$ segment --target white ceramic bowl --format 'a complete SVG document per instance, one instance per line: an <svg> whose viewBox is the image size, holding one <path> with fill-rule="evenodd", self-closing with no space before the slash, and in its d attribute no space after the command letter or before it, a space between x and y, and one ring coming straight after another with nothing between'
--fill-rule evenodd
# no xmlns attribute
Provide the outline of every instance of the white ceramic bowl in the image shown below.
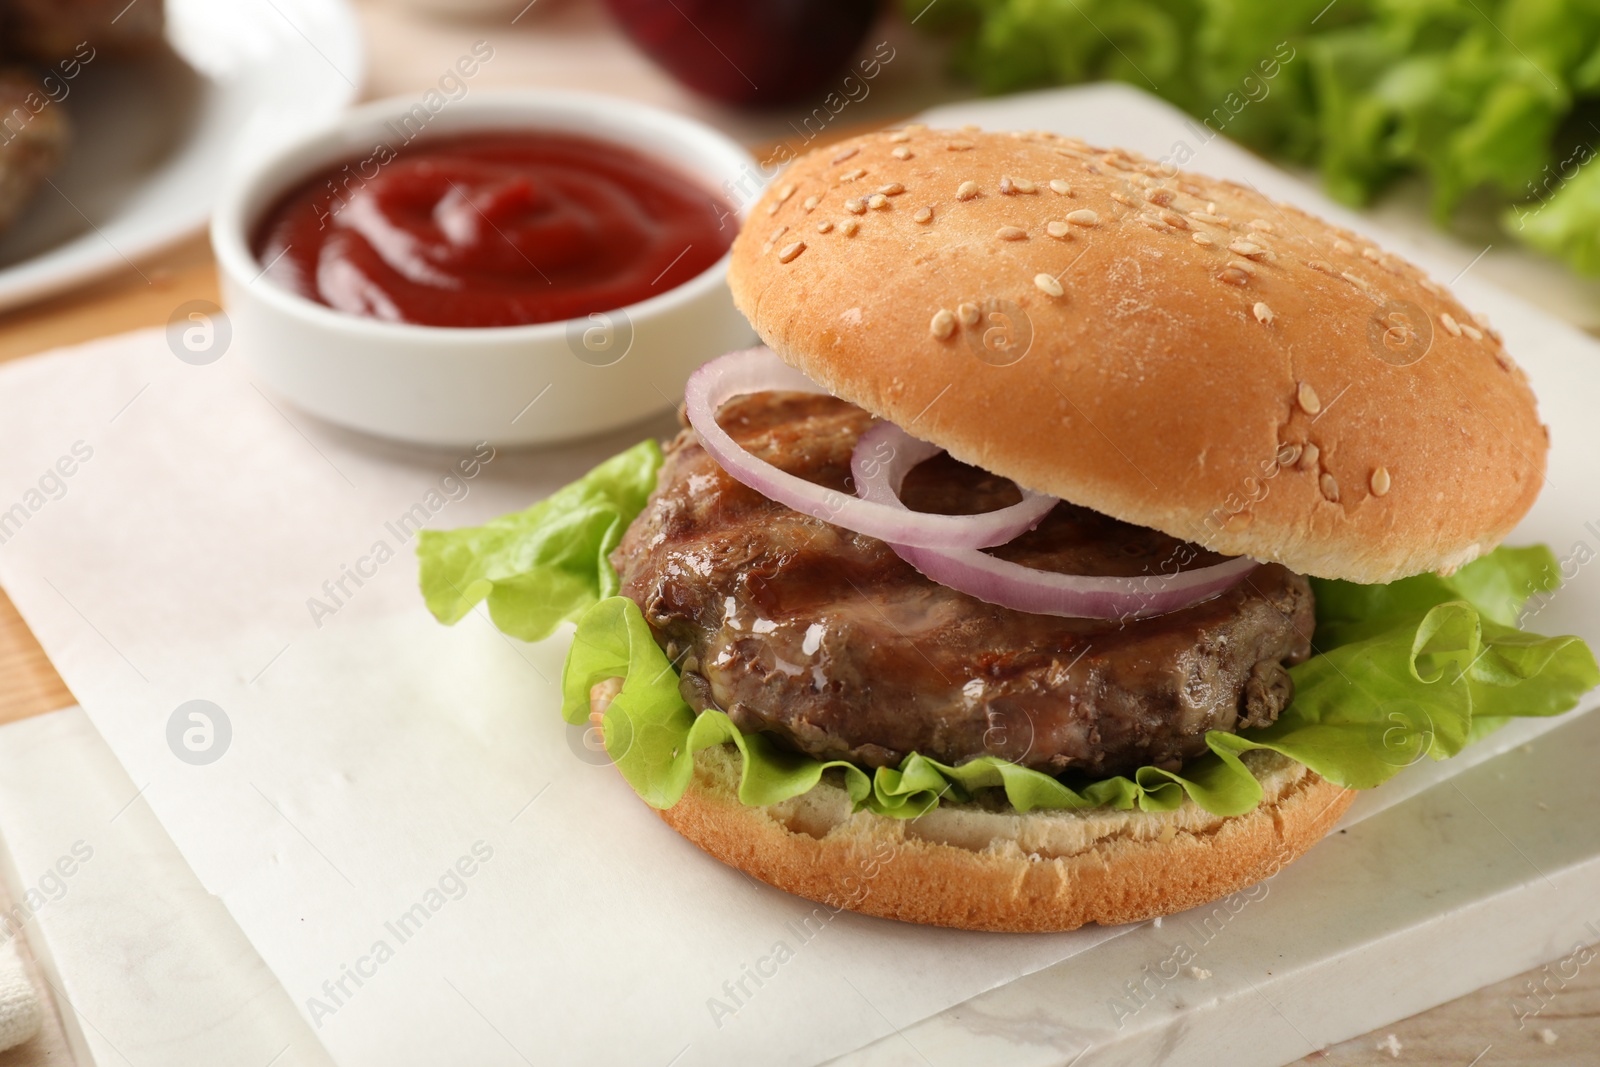
<svg viewBox="0 0 1600 1067"><path fill-rule="evenodd" d="M354 109L331 128L315 132L254 164L223 191L210 228L234 344L260 383L305 410L335 423L385 437L432 445L463 446L487 440L500 445L532 445L596 434L632 423L678 402L687 376L706 359L754 343L754 332L734 307L726 283L727 257L675 289L599 317L516 327L446 328L398 324L339 312L273 284L250 249L250 236L267 209L290 187L329 165L370 155L376 144L395 140L390 124L418 104L413 98L393 98ZM475 91L439 110L419 139L484 130L553 130L610 140L674 165L720 195L727 180L747 190L759 172L746 150L706 125L658 109L594 94L537 90ZM732 204L742 214L754 196Z"/></svg>

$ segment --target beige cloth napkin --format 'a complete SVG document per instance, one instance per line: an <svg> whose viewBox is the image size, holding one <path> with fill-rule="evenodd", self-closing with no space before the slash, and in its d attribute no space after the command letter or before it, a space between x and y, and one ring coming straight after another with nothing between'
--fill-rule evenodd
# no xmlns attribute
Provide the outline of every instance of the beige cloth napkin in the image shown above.
<svg viewBox="0 0 1600 1067"><path fill-rule="evenodd" d="M39 1032L41 1021L41 1005L17 950L14 939L0 942L0 1052L30 1040Z"/></svg>

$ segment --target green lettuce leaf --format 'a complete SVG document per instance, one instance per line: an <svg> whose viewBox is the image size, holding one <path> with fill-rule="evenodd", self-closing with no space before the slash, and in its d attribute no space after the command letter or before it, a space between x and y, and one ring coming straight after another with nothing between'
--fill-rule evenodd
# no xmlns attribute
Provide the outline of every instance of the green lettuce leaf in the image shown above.
<svg viewBox="0 0 1600 1067"><path fill-rule="evenodd" d="M1549 168L1539 182L1540 198L1508 209L1502 221L1507 230L1546 254L1563 259L1581 273L1600 276L1600 166L1594 165L1600 135L1596 135Z"/></svg>
<svg viewBox="0 0 1600 1067"><path fill-rule="evenodd" d="M1317 604L1316 649L1328 651L1390 627L1449 600L1469 601L1491 622L1513 627L1523 606L1530 597L1555 590L1560 581L1557 563L1550 551L1541 545L1521 548L1501 547L1492 554L1492 563L1480 559L1446 577L1426 573L1383 585L1366 585L1334 580L1314 579Z"/></svg>
<svg viewBox="0 0 1600 1067"><path fill-rule="evenodd" d="M612 458L532 507L497 519L481 527L420 533L417 551L421 566L421 587L428 608L442 623L453 624L486 598L491 619L502 632L529 642L548 637L561 622L578 618L592 604L617 592L618 578L608 559L653 489L663 457L658 442L648 440Z"/></svg>
<svg viewBox="0 0 1600 1067"><path fill-rule="evenodd" d="M1445 759L1513 717L1558 715L1600 681L1600 671L1590 650L1577 637L1543 637L1515 627L1527 598L1553 590L1559 579L1555 558L1545 547L1502 548L1446 577L1423 575L1376 587L1313 579L1318 609L1314 656L1291 670L1296 696L1273 726L1236 735L1213 730L1206 739L1210 754L1186 763L1179 773L1146 766L1127 776L1070 782L989 756L952 766L912 753L897 766L868 771L843 761L821 761L786 750L762 734L744 735L722 711L695 713L679 693L679 678L634 601L615 595L618 580L607 558L648 497L662 458L649 441L603 464L537 506L479 528L426 535L419 549L424 594L436 618L451 624L487 596L497 626L528 641L547 636L565 618L577 622L563 677L563 718L576 725L590 720L592 688L617 677L623 684L600 717L606 750L625 779L653 807L675 805L692 779L695 753L714 745L734 744L742 755L741 802L759 807L799 796L827 777L846 787L856 806L892 817L917 817L946 800L960 803L997 789L1016 810L1100 808L1171 810L1188 798L1209 812L1233 816L1255 808L1262 790L1240 757L1251 750L1277 751L1350 788L1373 788L1420 758Z"/></svg>

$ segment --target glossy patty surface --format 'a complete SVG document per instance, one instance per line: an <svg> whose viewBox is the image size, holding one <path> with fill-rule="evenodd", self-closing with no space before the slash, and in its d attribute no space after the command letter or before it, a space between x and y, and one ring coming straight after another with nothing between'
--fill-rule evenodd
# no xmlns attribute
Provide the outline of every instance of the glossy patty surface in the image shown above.
<svg viewBox="0 0 1600 1067"><path fill-rule="evenodd" d="M1119 774L1145 764L1172 767L1205 751L1204 732L1270 724L1293 695L1286 667L1308 656L1314 605L1307 580L1277 565L1263 565L1218 598L1164 616L1124 622L1038 616L992 605L927 580L880 541L801 514L738 483L705 453L691 429L671 442L656 492L613 556L625 594L640 604L656 638L681 671L683 695L696 709L721 708L746 732L768 731L805 753L875 766L894 764L912 751L952 764L989 754L1053 773ZM849 455L872 416L832 397L769 392L735 400L723 408L718 420L745 448L781 468L839 492L850 492ZM1132 576L1205 565L1219 558L1162 533L1061 503L1034 530L990 552L1011 561L1066 573ZM975 514L1016 501L1012 483L941 456L910 473L902 496L914 510Z"/></svg>

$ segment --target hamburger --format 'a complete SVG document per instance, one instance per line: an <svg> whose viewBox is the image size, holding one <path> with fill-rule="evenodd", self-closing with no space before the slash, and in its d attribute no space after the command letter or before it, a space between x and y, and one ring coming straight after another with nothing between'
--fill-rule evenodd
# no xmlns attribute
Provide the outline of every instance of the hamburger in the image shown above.
<svg viewBox="0 0 1600 1067"><path fill-rule="evenodd" d="M647 441L526 511L473 530L426 534L419 544L428 606L451 623L484 598L501 629L531 641L577 621L563 685L566 716L674 830L726 864L802 897L883 917L971 929L1038 932L1145 919L1205 903L1257 883L1301 855L1332 828L1354 797L1421 757L1446 758L1508 717L1565 711L1600 677L1583 642L1517 630L1522 602L1555 586L1554 558L1543 548L1496 549L1540 492L1548 443L1529 385L1492 328L1406 261L1256 190L1055 135L910 128L853 138L798 160L762 195L731 250L730 288L766 346L708 362L687 385L683 430L663 448Z"/></svg>

